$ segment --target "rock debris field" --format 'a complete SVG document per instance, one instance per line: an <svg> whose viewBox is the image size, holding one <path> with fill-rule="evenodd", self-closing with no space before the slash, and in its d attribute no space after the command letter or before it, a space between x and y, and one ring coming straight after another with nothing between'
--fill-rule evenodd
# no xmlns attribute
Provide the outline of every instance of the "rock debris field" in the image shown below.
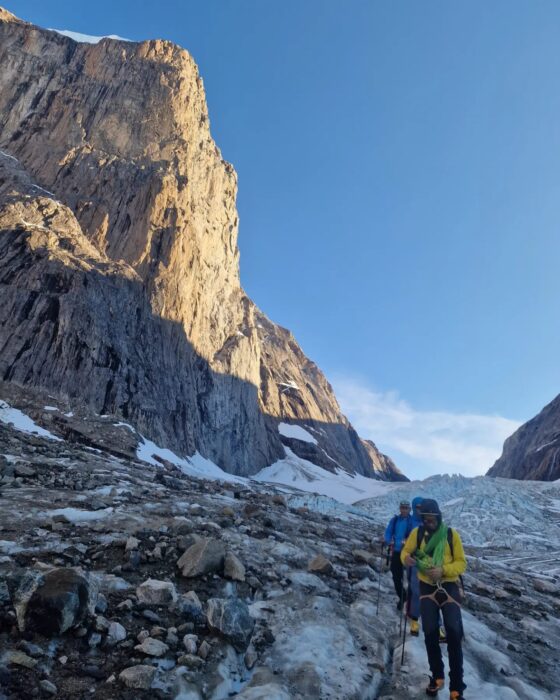
<svg viewBox="0 0 560 700"><path fill-rule="evenodd" d="M155 466L117 454L106 435L103 449L25 432L0 421L0 697L11 700L33 698L170 698L190 700L236 697L244 700L421 698L428 672L422 638L407 641L402 669L398 617L389 573L379 573L382 523L331 501L332 508L315 508L315 498L248 481L231 483L193 478L169 463ZM559 582L552 576L530 577L483 559L476 547L468 547L470 570L466 577L465 644L467 698L539 699L554 695L554 668L559 658Z"/></svg>

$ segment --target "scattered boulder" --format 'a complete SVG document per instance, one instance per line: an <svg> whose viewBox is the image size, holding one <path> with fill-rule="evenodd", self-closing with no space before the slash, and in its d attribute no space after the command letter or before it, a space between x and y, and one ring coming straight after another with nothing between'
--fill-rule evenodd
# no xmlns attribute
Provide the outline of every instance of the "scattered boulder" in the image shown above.
<svg viewBox="0 0 560 700"><path fill-rule="evenodd" d="M4 663L11 665L15 665L24 667L29 669L33 669L37 664L39 662L21 651L8 651L4 656Z"/></svg>
<svg viewBox="0 0 560 700"><path fill-rule="evenodd" d="M149 605L167 605L177 601L177 593L174 584L168 581L164 581L153 579L148 579L136 588L136 593L139 603Z"/></svg>
<svg viewBox="0 0 560 700"><path fill-rule="evenodd" d="M366 550L360 549L354 549L352 552L354 559L359 562L365 563L373 567L375 563L376 558L375 554Z"/></svg>
<svg viewBox="0 0 560 700"><path fill-rule="evenodd" d="M108 640L113 643L117 643L126 639L127 634L126 630L123 625L118 622L111 622L107 634Z"/></svg>
<svg viewBox="0 0 560 700"><path fill-rule="evenodd" d="M243 564L235 554L231 552L227 552L224 561L224 575L225 577L235 581L245 581L245 567Z"/></svg>
<svg viewBox="0 0 560 700"><path fill-rule="evenodd" d="M237 598L223 599L213 598L208 600L207 615L207 622L210 629L218 632L228 639L238 651L245 651L249 643L254 627L255 623L254 619L250 616L249 609L245 602Z"/></svg>
<svg viewBox="0 0 560 700"><path fill-rule="evenodd" d="M180 597L176 605L184 619L188 622L191 622L195 624L200 624L205 623L205 617L200 600L194 591L190 591Z"/></svg>
<svg viewBox="0 0 560 700"><path fill-rule="evenodd" d="M119 674L119 678L128 688L137 689L142 689L146 690L151 687L156 671L156 667L145 665L135 665L124 670Z"/></svg>
<svg viewBox="0 0 560 700"><path fill-rule="evenodd" d="M334 568L331 562L322 554L318 554L317 556L312 559L309 563L308 567L308 571L314 573L319 573L328 575L333 574Z"/></svg>
<svg viewBox="0 0 560 700"><path fill-rule="evenodd" d="M140 544L140 540L139 540L133 536L130 536L127 540L125 546L125 551L128 552L133 550L138 549L138 548Z"/></svg>
<svg viewBox="0 0 560 700"><path fill-rule="evenodd" d="M41 681L39 685L42 690L48 695L56 696L58 692L57 686L51 682L45 679Z"/></svg>
<svg viewBox="0 0 560 700"><path fill-rule="evenodd" d="M533 579L533 585L534 589L540 592L545 593L552 593L559 594L559 587L558 585L544 579Z"/></svg>
<svg viewBox="0 0 560 700"><path fill-rule="evenodd" d="M182 576L190 578L212 573L220 573L223 571L224 561L226 552L224 543L219 540L205 538L201 538L200 540L189 547L178 560L177 565L181 570Z"/></svg>
<svg viewBox="0 0 560 700"><path fill-rule="evenodd" d="M149 656L160 657L166 654L169 650L168 645L158 640L151 637L148 637L143 640L141 644L134 647L136 651L139 651Z"/></svg>
<svg viewBox="0 0 560 700"><path fill-rule="evenodd" d="M183 643L188 654L196 654L197 650L198 636L194 634L188 634L183 637Z"/></svg>
<svg viewBox="0 0 560 700"><path fill-rule="evenodd" d="M97 586L93 577L71 568L51 569L48 573L28 572L23 578L15 596L14 606L16 611L18 626L21 632L37 632L48 637L57 636L80 624L88 614L94 614L97 596Z"/></svg>

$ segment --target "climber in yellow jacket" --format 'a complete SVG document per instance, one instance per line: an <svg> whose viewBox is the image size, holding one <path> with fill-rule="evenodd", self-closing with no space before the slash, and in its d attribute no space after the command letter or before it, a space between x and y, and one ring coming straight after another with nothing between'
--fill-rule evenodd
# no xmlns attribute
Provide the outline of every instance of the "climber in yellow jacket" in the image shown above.
<svg viewBox="0 0 560 700"><path fill-rule="evenodd" d="M435 697L440 689L444 688L444 666L439 641L439 616L441 610L447 637L450 672L450 700L464 700L463 691L466 686L463 681L463 659L462 648L463 628L460 604L461 596L458 584L459 578L466 569L466 561L461 539L456 530L447 527L442 521L442 516L437 502L431 499L424 499L421 506L422 526L413 529L401 551L401 562L407 566L416 566L420 585L420 612L431 676L426 692L430 696Z"/></svg>

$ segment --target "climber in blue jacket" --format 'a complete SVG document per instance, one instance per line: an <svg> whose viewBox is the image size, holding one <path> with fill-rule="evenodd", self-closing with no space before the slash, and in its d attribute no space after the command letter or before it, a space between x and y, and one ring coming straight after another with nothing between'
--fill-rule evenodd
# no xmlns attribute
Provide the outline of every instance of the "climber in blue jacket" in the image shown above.
<svg viewBox="0 0 560 700"><path fill-rule="evenodd" d="M403 566L401 560L400 553L404 543L408 537L413 528L413 523L410 511L411 507L408 501L404 500L400 502L399 510L399 514L392 517L387 526L384 537L385 545L389 548L391 563L391 570L396 594L398 598L397 609L401 611L403 602Z"/></svg>

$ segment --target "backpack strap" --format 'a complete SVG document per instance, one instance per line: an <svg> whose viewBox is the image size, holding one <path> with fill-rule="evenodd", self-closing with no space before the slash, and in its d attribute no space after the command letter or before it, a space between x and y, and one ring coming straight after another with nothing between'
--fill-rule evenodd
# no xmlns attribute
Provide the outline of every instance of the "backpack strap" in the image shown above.
<svg viewBox="0 0 560 700"><path fill-rule="evenodd" d="M424 529L423 525L419 525L417 531L417 538L416 549L419 549L424 537Z"/></svg>
<svg viewBox="0 0 560 700"><path fill-rule="evenodd" d="M452 558L454 558L453 533L452 527L448 527L447 532L447 541L449 545ZM424 537L425 532L423 525L420 525L417 530L417 538L416 549L419 549ZM465 597L465 590L463 576L460 574L459 579L462 591L462 596Z"/></svg>
<svg viewBox="0 0 560 700"><path fill-rule="evenodd" d="M447 541L449 545L452 558L454 558L453 534L453 532L452 527L448 527L447 532Z"/></svg>

